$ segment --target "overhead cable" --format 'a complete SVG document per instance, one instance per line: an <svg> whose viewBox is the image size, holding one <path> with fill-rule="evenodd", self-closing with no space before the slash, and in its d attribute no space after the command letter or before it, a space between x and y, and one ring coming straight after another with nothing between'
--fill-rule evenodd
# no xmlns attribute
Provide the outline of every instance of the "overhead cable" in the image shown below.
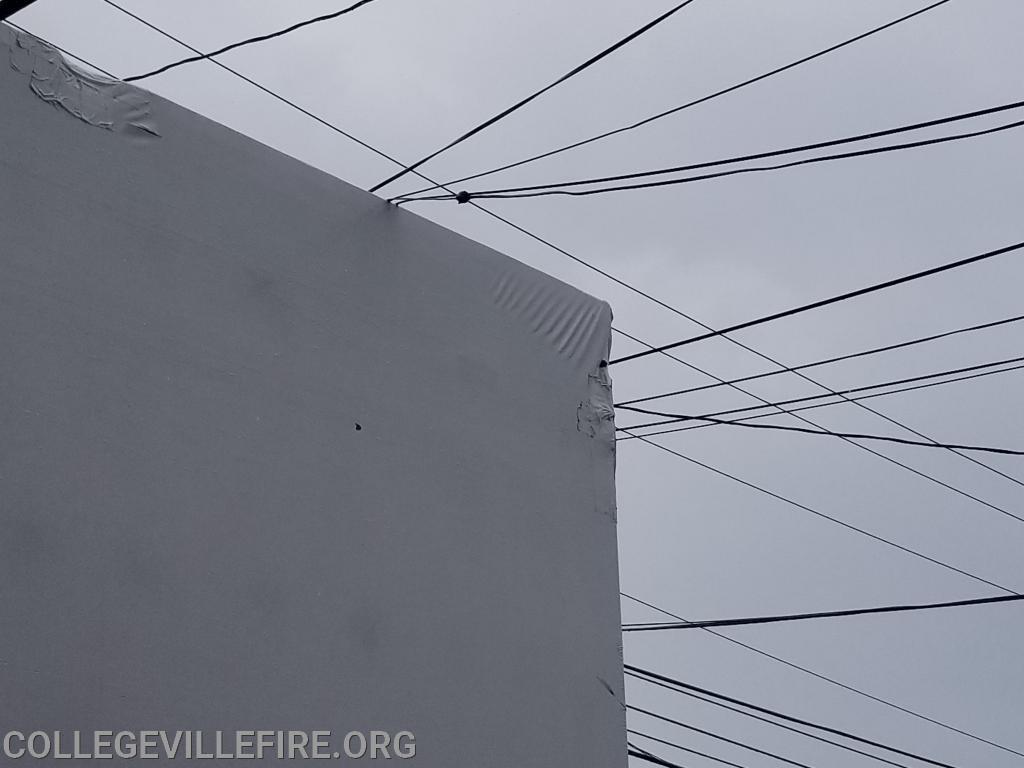
<svg viewBox="0 0 1024 768"><path fill-rule="evenodd" d="M663 22L690 4L694 0L684 0L667 11L576 67L553 82L495 115L437 150L372 187L369 191L374 192L395 181L451 148L480 132L528 104L540 96L595 64L601 60Z"/></svg>
<svg viewBox="0 0 1024 768"><path fill-rule="evenodd" d="M751 320L629 355L610 361L610 365L631 361L657 353L777 320L879 291L989 259L1024 248L1024 242L1019 242L1014 244L924 270L845 293Z"/></svg>
<svg viewBox="0 0 1024 768"><path fill-rule="evenodd" d="M698 629L710 627L724 627L757 625L818 619L856 616L874 614L914 612L957 607L978 606L1024 600L1024 595L1003 595L999 596L922 604L901 605L807 613L689 622L651 623L622 625L622 632L643 632L685 629Z"/></svg>
<svg viewBox="0 0 1024 768"><path fill-rule="evenodd" d="M962 334L969 333L1017 322L1024 320L1024 315L1017 315L1004 319L983 323L882 346L790 367L786 369L769 371L720 382L622 401L615 406L633 405L638 403L722 387L733 384L747 382L826 365L909 347Z"/></svg>
<svg viewBox="0 0 1024 768"><path fill-rule="evenodd" d="M596 142L625 132L634 130L661 119L756 83L836 51L933 10L945 4L951 0L940 0L920 9L792 62L759 75L635 122L534 156L486 171L446 182L444 186L450 187L524 165ZM426 193L442 187L439 183L408 193L404 197Z"/></svg>
<svg viewBox="0 0 1024 768"><path fill-rule="evenodd" d="M146 73L130 77L124 78L125 82L139 81L168 71L186 64L211 58L239 48L286 35L294 31L307 26L334 19L354 11L374 1L375 0L360 0L352 5L339 11L326 14L294 24L284 29L271 33L248 38L244 40L230 44L214 51L202 53L173 62Z"/></svg>
<svg viewBox="0 0 1024 768"><path fill-rule="evenodd" d="M624 663L624 669L655 680L659 680L680 688L696 692L783 720L815 729L899 755L930 764L939 768L956 768L953 765L877 741L856 735L850 732L793 716L703 688L663 675Z"/></svg>

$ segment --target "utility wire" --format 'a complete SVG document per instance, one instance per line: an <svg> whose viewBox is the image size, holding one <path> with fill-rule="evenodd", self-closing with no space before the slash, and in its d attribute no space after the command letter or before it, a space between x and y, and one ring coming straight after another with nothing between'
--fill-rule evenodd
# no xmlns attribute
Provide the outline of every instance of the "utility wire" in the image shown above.
<svg viewBox="0 0 1024 768"><path fill-rule="evenodd" d="M869 453L895 466L954 493L1003 514L1014 516L1003 508L872 448L866 445L845 438L841 438L861 450ZM794 370L773 357L726 334L722 338L730 343L780 367L780 372L791 372L811 384L831 394L837 394L834 390L800 371ZM914 435L934 442L931 437L890 416L859 401L868 398L853 398L844 394L838 394L844 401L855 405L859 408L909 432ZM1024 484L1011 475L967 453L950 450L961 458L1020 485ZM704 328L710 332L715 331L711 326L680 310L634 288L634 290L676 314ZM663 350L660 354L680 364L704 374L719 382L726 383L725 379L696 366L669 352ZM789 413L800 421L813 427L824 428L824 426L796 413L809 408L779 409L780 413ZM728 384L733 389L766 405L772 405L769 401L756 393L737 384ZM649 349L655 349L652 345L616 328L618 333ZM471 201L471 205L482 209L479 203ZM701 424L696 427L716 426L708 424ZM569 253L559 248L559 252Z"/></svg>
<svg viewBox="0 0 1024 768"><path fill-rule="evenodd" d="M1024 757L1024 753L987 739L970 732L931 717L811 669L710 628L702 630L731 644L798 671L839 688L941 728L1020 757ZM679 621L687 621L684 617L624 592L619 592L623 597ZM756 718L756 715L740 710L733 710ZM655 684L666 685L655 681L648 681ZM727 706L719 703L723 707Z"/></svg>
<svg viewBox="0 0 1024 768"><path fill-rule="evenodd" d="M637 439L672 455L724 477L777 500L831 522L847 529L950 571L995 588L1008 594L1018 594L1016 591L960 568L876 534L789 498L725 471L676 451L641 435L635 435Z"/></svg>
<svg viewBox="0 0 1024 768"><path fill-rule="evenodd" d="M1024 456L1024 450L968 444L952 443L938 443L914 440L892 436L879 435L866 433L844 432L829 430L820 430L794 426L754 423L726 420L705 416L686 416L674 414L677 420L700 420L715 424L757 429L793 432L805 434L862 440L871 440L919 447L983 452L1003 455ZM670 415L630 408L641 412L656 415Z"/></svg>
<svg viewBox="0 0 1024 768"><path fill-rule="evenodd" d="M627 705L627 709L686 729L723 742L779 761L798 768L812 768L812 766L796 761L757 747L724 736L645 709L631 705Z"/></svg>
<svg viewBox="0 0 1024 768"><path fill-rule="evenodd" d="M354 11L375 0L361 0L344 9L294 24L279 31L250 38L230 44L219 49L208 53L199 53L195 56L184 58L146 73L130 77L124 79L125 82L137 81L161 74L180 66L194 62L209 59L235 49L286 35L301 28L318 23L334 19Z"/></svg>
<svg viewBox="0 0 1024 768"><path fill-rule="evenodd" d="M669 10L597 54L548 85L490 118L451 142L374 186L369 191L374 192L395 181L451 148L480 132L528 104L540 96L583 71L663 22L694 1L685 0Z"/></svg>
<svg viewBox="0 0 1024 768"><path fill-rule="evenodd" d="M574 190L559 188L595 183L589 180L561 183L527 188L541 191L498 190L477 192L462 191L456 194L436 195L400 200L400 202L456 200L461 204L473 199L515 199L551 196L584 196L678 185L749 173L773 171L837 160L868 156L923 147L984 136L1024 126L1024 119L1008 123L985 129L891 145L813 157L779 164L748 167L675 179L621 185L584 190ZM669 168L624 176L633 178L665 174L675 172ZM801 150L799 147L766 154L787 154ZM733 160L724 162L739 162Z"/></svg>
<svg viewBox="0 0 1024 768"><path fill-rule="evenodd" d="M1018 322L1024 320L1024 314L1012 317L956 329L883 346L794 366L787 370L774 370L717 383L698 386L656 395L652 395L620 402L615 406L625 406L678 395L718 388L723 386L777 376L784 373L799 371L913 346L958 335Z"/></svg>
<svg viewBox="0 0 1024 768"><path fill-rule="evenodd" d="M629 411L664 417L664 421L653 422L630 426L625 429L638 429L709 417L719 417L747 413L767 407L781 409L786 406L816 401L836 396L841 397L851 394L950 376L957 374L986 370L1024 361L1024 355L1012 358L926 374L829 392L766 403L766 405L740 407L692 416L681 415L640 408L630 405L616 405L615 407ZM830 404L841 404L846 401L841 400Z"/></svg>
<svg viewBox="0 0 1024 768"><path fill-rule="evenodd" d="M879 283L835 296L717 330L711 331L679 341L657 347L610 361L609 365L635 360L649 355L745 329L882 290L989 259L1024 248L1024 241L1011 245Z"/></svg>
<svg viewBox="0 0 1024 768"><path fill-rule="evenodd" d="M632 729L627 728L627 733L632 735L641 737L657 743L699 756L717 763L729 766L733 768L745 768L747 767L688 747L687 747ZM633 749L639 749L637 746Z"/></svg>
<svg viewBox="0 0 1024 768"><path fill-rule="evenodd" d="M659 686L676 693L685 695L694 699L762 722L777 728L798 734L810 739L830 745L897 768L909 768L909 766L837 741L781 723L751 712L681 689L669 685L660 681L647 678L632 672L626 671L626 675L649 684ZM638 732L632 731L638 735L647 736Z"/></svg>
<svg viewBox="0 0 1024 768"><path fill-rule="evenodd" d="M822 731L916 760L942 768L955 768L952 765L892 746L856 735L846 731L799 718L699 687L641 668L625 664L626 670L688 690L696 692L789 722Z"/></svg>
<svg viewBox="0 0 1024 768"><path fill-rule="evenodd" d="M588 186L691 171L726 165L787 155L870 140L976 118L1024 107L1024 100L897 127L831 140L717 160L654 170L572 181L495 189L478 192L461 193L471 198L509 196L509 193L533 192L580 186ZM451 196L423 197L402 196L394 199L401 202L431 199L455 199ZM935 143L978 135L972 133L953 137L937 138L924 143ZM818 162L822 160L856 156L861 153L851 153L846 155L818 158L802 162ZM863 154L888 151L895 147L885 147L867 151ZM924 145L919 143L897 146L901 148Z"/></svg>
<svg viewBox="0 0 1024 768"><path fill-rule="evenodd" d="M628 624L623 626L622 632L643 632L682 629L697 629L711 627L725 627L755 625L818 619L901 612L912 612L957 607L976 606L1024 600L1024 595L1003 595L1001 596L924 604L887 606L870 608L769 616L690 622Z"/></svg>
<svg viewBox="0 0 1024 768"><path fill-rule="evenodd" d="M933 387L1020 370L1024 369L1024 364L997 370L991 370L936 382L931 382L883 392L864 395L857 397L787 409L784 413L789 414L794 414L802 411L848 404L855 404L865 400ZM679 428L645 433L646 437L717 426L711 423L702 423ZM780 412L774 411L745 417L733 420L734 423L769 418L782 415ZM635 436L630 435L623 437L618 437L617 440L626 440L635 439ZM1016 478L1007 475L1008 479L1021 483ZM662 423L678 423L670 420Z"/></svg>
<svg viewBox="0 0 1024 768"><path fill-rule="evenodd" d="M633 123L531 157L486 171L446 182L445 186L453 186L524 165L602 140L629 131L637 129L645 125L756 83L826 55L928 12L945 4L950 0L941 0L923 8L790 63L697 99L672 108ZM442 187L438 184L408 193L402 197L422 194Z"/></svg>

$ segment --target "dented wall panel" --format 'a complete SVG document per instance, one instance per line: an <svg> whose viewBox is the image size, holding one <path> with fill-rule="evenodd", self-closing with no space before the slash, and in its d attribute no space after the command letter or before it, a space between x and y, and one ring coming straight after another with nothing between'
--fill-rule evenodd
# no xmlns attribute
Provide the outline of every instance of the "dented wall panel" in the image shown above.
<svg viewBox="0 0 1024 768"><path fill-rule="evenodd" d="M625 763L615 530L613 413L606 361L611 321L608 305L142 90L85 76L28 36L0 31L0 182L0 689L0 720L8 729L249 729L410 730L417 735L414 765L621 768Z"/></svg>

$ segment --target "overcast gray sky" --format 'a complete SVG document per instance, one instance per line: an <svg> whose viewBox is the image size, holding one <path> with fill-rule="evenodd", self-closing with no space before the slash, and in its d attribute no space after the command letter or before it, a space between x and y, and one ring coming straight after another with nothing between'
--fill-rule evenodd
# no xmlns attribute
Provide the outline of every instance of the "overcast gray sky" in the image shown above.
<svg viewBox="0 0 1024 768"><path fill-rule="evenodd" d="M710 325L723 326L1024 239L1020 184L1024 151L1019 131L911 151L618 195L487 202L512 220ZM224 61L395 157L410 163L551 80L674 4L669 0L517 2L379 0L351 15L224 56ZM691 619L987 596L995 590L851 532L636 441L620 443L618 461L620 567L623 590ZM954 0L941 8L815 62L646 127L488 180L487 187L542 182L706 160L873 130L1022 99L1024 4L1016 0ZM925 0L697 0L669 21L512 116L422 168L429 176L455 178L613 128L730 85L926 5ZM728 630L730 636L909 708L1024 752L1024 610L1010 604L912 615L849 619ZM1014 590L1024 589L1024 524L833 438L717 427L655 438L668 447ZM688 631L625 636L626 661L902 746L957 765L1012 766L1024 760L857 696L702 632ZM738 334L736 338L790 365L1022 313L1023 257L1008 256ZM204 62L145 81L149 89L365 189L392 174L396 167ZM939 440L1024 448L1020 372L873 400L870 405ZM411 209L611 302L617 327L656 345L695 334L699 328L466 206L420 202ZM123 77L148 70L188 53L98 0L40 0L15 21ZM122 0L132 10L204 51L338 8L339 0L278 3L235 0ZM1022 355L1021 329L1011 326L811 371L830 387L842 388ZM851 766L864 760L643 684L630 684L628 700L818 766ZM872 448L1023 516L1024 488L945 451L871 443ZM618 400L710 381L660 356L613 367ZM679 350L685 359L725 378L768 370L768 362L717 339ZM754 767L766 759L633 715L632 726ZM909 435L852 405L807 414L829 429ZM659 403L688 413L756 403L736 391L717 390ZM818 391L791 375L749 385L765 398L796 397ZM1024 479L1024 459L985 455L983 461ZM625 602L624 621L663 620L662 616ZM702 760L647 744L668 759L699 766ZM397 193L423 185L407 178L387 189ZM638 349L616 336L615 356Z"/></svg>

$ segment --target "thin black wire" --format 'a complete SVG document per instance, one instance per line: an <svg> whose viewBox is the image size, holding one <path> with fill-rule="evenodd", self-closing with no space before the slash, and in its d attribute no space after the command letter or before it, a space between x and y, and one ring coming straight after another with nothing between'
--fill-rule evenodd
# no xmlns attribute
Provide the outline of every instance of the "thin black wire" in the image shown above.
<svg viewBox="0 0 1024 768"><path fill-rule="evenodd" d="M1016 591L913 549L844 521L746 480L741 479L737 476L688 456L651 440L643 435L635 435L637 439L670 454L741 484L756 491L850 530L908 554L997 589L1008 594L1018 594Z"/></svg>
<svg viewBox="0 0 1024 768"><path fill-rule="evenodd" d="M706 628L702 630L743 649L749 651L844 690L908 715L979 742L1024 758L1024 753L1005 746L921 713L828 676L752 645L710 628ZM624 592L619 595L679 621L687 621L684 617Z"/></svg>
<svg viewBox="0 0 1024 768"><path fill-rule="evenodd" d="M457 194L416 198L416 200L458 200L461 204L472 199L514 199L553 196L588 196L607 193L666 187L750 173L766 172L825 162L906 150L984 136L1024 126L1024 119L1013 122L981 130L894 145L809 158L780 164L744 168L684 178L615 186L581 191L556 189L547 191L523 193L471 193L463 191Z"/></svg>
<svg viewBox="0 0 1024 768"><path fill-rule="evenodd" d="M946 380L916 385L903 388L825 403L814 404L787 410L786 414L794 414L802 411L829 407L847 404L856 404L863 400L887 396L979 378L1020 370L1024 370L1024 364L1003 369L972 374ZM718 425L707 423L702 423L684 427L647 433L643 435L648 437L697 429L711 428ZM780 412L769 412L745 417L733 420L735 422L742 422L780 416ZM615 438L619 441L635 439L632 435ZM1008 476L1008 478L1017 482L1016 478ZM675 423L670 421L665 423Z"/></svg>
<svg viewBox="0 0 1024 768"><path fill-rule="evenodd" d="M473 136L523 107L550 90L585 70L666 20L691 3L694 0L685 0L646 24L573 69L553 82L480 124L451 142L374 186L368 192L374 192L400 178L451 148Z"/></svg>
<svg viewBox="0 0 1024 768"><path fill-rule="evenodd" d="M518 196L507 193L531 192L569 187L594 185L690 171L798 153L847 144L860 142L966 120L1024 107L1024 101L1017 101L1012 103L868 133L777 150L768 151L730 158L646 171L563 182L494 189L477 192L464 192L465 199L473 198ZM939 138L920 143L900 145L844 155L815 158L804 162L814 162L886 151L980 135L976 132L958 136ZM455 199L451 196L413 197L402 196L394 200L401 202L432 199ZM701 178L714 178L714 176L702 176ZM791 167L786 165L773 168Z"/></svg>
<svg viewBox="0 0 1024 768"><path fill-rule="evenodd" d="M791 69L857 42L943 5L950 0L940 0L928 6L810 55L729 87L654 115L634 123L521 160L486 171L446 182L444 186L452 186L531 163L549 157L616 135L633 130L681 111L735 91ZM404 196L417 195L432 191L442 186L436 185L411 192Z"/></svg>
<svg viewBox="0 0 1024 768"><path fill-rule="evenodd" d="M989 259L1024 248L1024 241L1014 244L879 283L835 296L720 329L711 331L679 341L657 347L610 361L609 365L635 360L649 355L745 329L875 292Z"/></svg>
<svg viewBox="0 0 1024 768"><path fill-rule="evenodd" d="M736 768L747 768L746 766L736 763L669 741L632 729L627 728L627 733L632 735L641 737L663 745L671 747L688 753L693 754L718 763ZM634 749L639 749L635 746Z"/></svg>
<svg viewBox="0 0 1024 768"><path fill-rule="evenodd" d="M913 612L956 607L963 607L993 604L1024 600L1024 595L1005 595L1001 596L922 604L902 605L796 614L689 622L647 623L622 625L622 632L643 632L682 629L696 629L710 627L723 627L757 625L817 619L856 616L873 614Z"/></svg>
<svg viewBox="0 0 1024 768"><path fill-rule="evenodd" d="M712 389L731 384L740 383L777 376L783 373L798 371L909 347L966 333L974 332L1024 320L1024 314L1012 317L956 329L844 355L824 359L791 367L788 371L774 370L717 383L698 386L661 394L647 396L619 402L615 406L626 406L658 399Z"/></svg>
<svg viewBox="0 0 1024 768"><path fill-rule="evenodd" d="M841 397L845 395L950 376L957 374L990 369L1024 361L1024 355L1011 358L909 377L829 392L766 403L766 405L740 407L692 416L673 414L626 405L614 406L624 410L652 415L666 417L661 421L628 426L624 429L638 429L698 419L705 417L718 417L746 413L768 407L780 408L786 406L816 401L835 396ZM841 400L831 404L841 404L846 401Z"/></svg>
<svg viewBox="0 0 1024 768"><path fill-rule="evenodd" d="M215 59L210 58L208 61L254 87L278 101L292 108L323 126L344 137L382 158L400 167L404 167L403 163L392 156L349 133L332 123L247 76ZM187 49L201 55L201 51L179 38L169 33L140 16L123 7L113 0L102 0L107 4L137 21L141 24ZM419 172L414 172L416 176L430 183L436 182Z"/></svg>
<svg viewBox="0 0 1024 768"><path fill-rule="evenodd" d="M634 673L665 682L681 688L693 691L786 721L812 728L855 741L896 754L943 768L956 768L950 764L935 760L915 753L862 737L846 731L799 718L699 687L641 668L626 664L624 668Z"/></svg>
<svg viewBox="0 0 1024 768"><path fill-rule="evenodd" d="M628 709L654 718L695 732L703 735L782 762L800 768L812 768L812 766L782 756L727 737L665 716L633 705L626 705Z"/></svg>
<svg viewBox="0 0 1024 768"><path fill-rule="evenodd" d="M863 432L840 432L829 430L787 426L783 424L753 424L746 422L717 419L712 416L680 416L680 420L694 419L715 424L727 424L733 427L744 427L748 429L772 429L783 432L797 432L828 437L846 437L853 440L877 440L881 442L894 442L903 445L913 445L917 447L931 447L931 449L952 449L956 451L974 451L987 454L998 454L1002 456L1024 456L1024 451L989 445L974 445L962 442L927 442L923 440L910 440L903 437L894 437L890 435L870 434ZM644 411L649 414L654 412Z"/></svg>
<svg viewBox="0 0 1024 768"><path fill-rule="evenodd" d="M1015 517L1005 509L889 456L861 443L846 439L848 443L885 461L948 490L1000 513ZM730 343L780 367L780 373L789 372L831 394L837 394L834 390L802 372L785 365L775 358L725 334L722 338ZM933 440L929 436L890 416L844 394L838 394L844 401L854 404L859 408L924 439ZM1024 487L1022 482L1005 472L973 456L951 449L955 455ZM725 383L726 380L663 350L661 354L680 364L709 376L719 382ZM678 309L652 298L654 302L710 331L715 331L712 327ZM785 409L779 408L779 412L794 415L796 419L817 428L825 428L821 425L795 413L808 408ZM769 401L757 394L736 384L728 384L733 389L749 396L765 405L770 405ZM615 328L618 333L650 349L655 349L652 345ZM469 204L481 208L478 203L472 200ZM701 427L715 425L697 425Z"/></svg>
<svg viewBox="0 0 1024 768"><path fill-rule="evenodd" d="M803 736L871 759L898 768L909 768L909 766L869 752L805 731L729 705L685 690L673 687L660 681L650 679L628 671L624 674L649 684L659 686L677 693L685 695L694 699L762 722Z"/></svg>
<svg viewBox="0 0 1024 768"><path fill-rule="evenodd" d="M297 23L279 31L254 37L227 45L217 50L207 53L199 53L195 56L185 58L140 75L124 78L125 82L137 81L157 75L186 64L211 58L235 49L283 36L304 27L336 18L354 11L375 0L360 0L354 4L344 9Z"/></svg>

